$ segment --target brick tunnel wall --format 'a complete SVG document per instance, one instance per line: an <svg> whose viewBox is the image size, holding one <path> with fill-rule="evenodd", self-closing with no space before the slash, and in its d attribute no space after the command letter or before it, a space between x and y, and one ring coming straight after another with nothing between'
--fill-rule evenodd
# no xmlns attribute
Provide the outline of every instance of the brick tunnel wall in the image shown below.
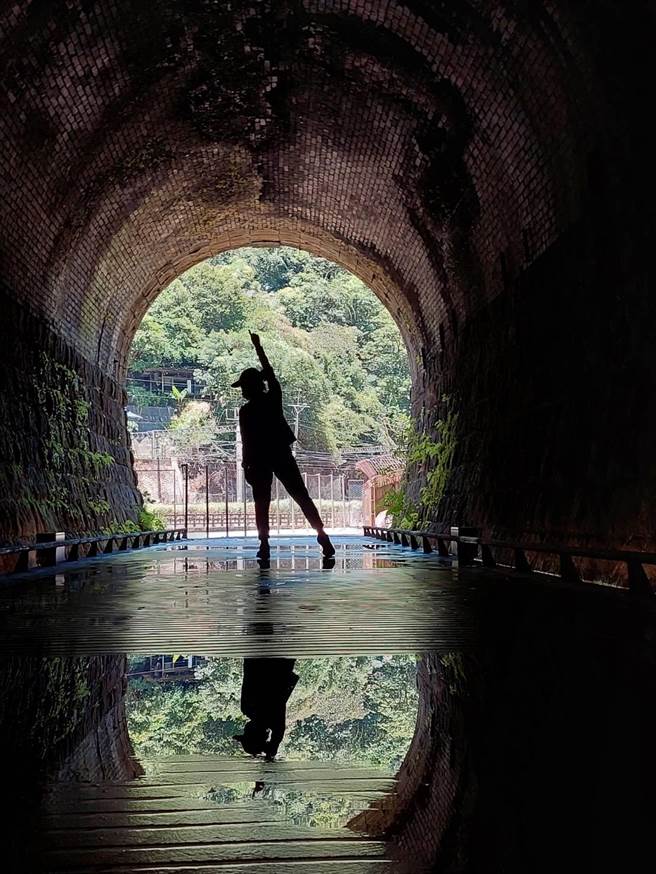
<svg viewBox="0 0 656 874"><path fill-rule="evenodd" d="M125 421L123 389L54 332L44 319L31 313L0 293L0 306L5 317L0 324L0 346L6 389L0 395L0 454L4 462L0 465L0 532L29 538L40 532L63 530L74 531L91 531L104 524L132 517L142 500L137 491Z"/></svg>
<svg viewBox="0 0 656 874"><path fill-rule="evenodd" d="M654 623L641 604L629 606L622 594L533 587L527 597L525 581L490 583L470 605L477 629L476 642L466 650L426 654L418 664L419 707L414 737L400 770L397 790L348 823L351 829L386 836L411 871L438 871L442 874L549 874L554 871L639 871L651 851L651 823L656 812L652 776L656 762L653 737L656 728Z"/></svg>
<svg viewBox="0 0 656 874"><path fill-rule="evenodd" d="M0 180L0 278L13 314L1 356L5 413L2 424L4 506L1 523L4 539L26 536L41 526L87 531L134 514L138 499L126 449L121 388L131 338L150 302L178 273L211 254L241 245L297 245L342 264L362 278L388 306L407 343L414 384L412 406L421 429L434 434L438 418L451 411L455 457L443 498L429 510L434 522L478 524L502 534L652 546L654 472L650 451L653 341L651 156L642 130L651 79L644 73L655 25L649 4L583 3L478 0L470 3L309 0L227 4L206 0L148 5L136 0L109 0L57 6L36 0L0 9L0 131L4 172ZM55 426L50 407L61 392L74 396L61 367L76 371L89 413L89 429ZM411 486L417 495L427 471L418 466ZM34 352L43 336L49 365Z"/></svg>

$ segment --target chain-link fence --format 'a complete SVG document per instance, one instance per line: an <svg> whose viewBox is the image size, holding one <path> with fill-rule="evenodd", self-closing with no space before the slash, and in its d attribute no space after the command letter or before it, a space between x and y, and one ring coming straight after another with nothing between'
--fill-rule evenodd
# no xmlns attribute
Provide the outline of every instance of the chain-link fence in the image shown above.
<svg viewBox="0 0 656 874"><path fill-rule="evenodd" d="M165 521L167 527L186 526L189 532L202 532L208 535L237 535L255 532L255 509L251 487L245 481L242 469L234 462L166 464L159 459L139 460L136 465L139 487ZM354 478L350 472L327 472L299 465L305 483L322 517L326 527L339 529L360 528L362 524L363 480ZM282 485L274 477L270 513L271 534L308 529L308 524L299 507L291 499Z"/></svg>

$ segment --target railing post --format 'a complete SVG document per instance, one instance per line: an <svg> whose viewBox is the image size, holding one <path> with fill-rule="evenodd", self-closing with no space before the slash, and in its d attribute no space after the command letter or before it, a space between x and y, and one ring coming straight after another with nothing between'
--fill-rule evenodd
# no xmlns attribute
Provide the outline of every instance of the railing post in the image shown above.
<svg viewBox="0 0 656 874"><path fill-rule="evenodd" d="M581 583L581 577L579 572L571 557L568 553L559 553L560 569L560 575L562 580L571 583Z"/></svg>
<svg viewBox="0 0 656 874"><path fill-rule="evenodd" d="M527 559L523 549L515 548L514 551L514 556L515 570L522 573L531 573L532 569Z"/></svg>
<svg viewBox="0 0 656 874"><path fill-rule="evenodd" d="M225 503L225 528L226 538L230 537L229 536L229 508L228 475L228 466L226 462L224 465L224 481Z"/></svg>
<svg viewBox="0 0 656 874"><path fill-rule="evenodd" d="M30 549L26 549L19 552L18 551L16 564L14 568L15 572L21 572L26 571L30 569Z"/></svg>
<svg viewBox="0 0 656 874"><path fill-rule="evenodd" d="M206 523L205 527L206 535L206 539L209 539L210 524L209 517L209 467L206 463L205 468L205 509Z"/></svg>
<svg viewBox="0 0 656 874"><path fill-rule="evenodd" d="M422 546L424 554L429 554L433 552L432 543L431 545L430 539L427 535L423 534L421 540L422 538Z"/></svg>
<svg viewBox="0 0 656 874"><path fill-rule="evenodd" d="M486 544L481 544L481 553L482 563L484 567L489 568L495 568L497 563L493 556L492 551L490 546Z"/></svg>
<svg viewBox="0 0 656 874"><path fill-rule="evenodd" d="M79 544L75 543L70 546L68 552L68 561L77 561L79 558Z"/></svg>
<svg viewBox="0 0 656 874"><path fill-rule="evenodd" d="M457 544L457 556L459 565L473 565L478 551L478 541L474 542L464 541L462 539L458 539Z"/></svg>
<svg viewBox="0 0 656 874"><path fill-rule="evenodd" d="M65 560L65 547L62 543L62 546L55 546L51 548L39 550L37 553L37 564L42 567L53 566ZM36 543L47 543L65 540L65 532L43 532L36 535Z"/></svg>
<svg viewBox="0 0 656 874"><path fill-rule="evenodd" d="M188 463L184 463L184 524L185 530L188 530L188 519L189 515L188 496L189 474L188 467Z"/></svg>
<svg viewBox="0 0 656 874"><path fill-rule="evenodd" d="M634 558L627 560L627 565L629 590L632 594L644 596L645 595L653 596L653 590L650 582L644 570L642 563L638 560Z"/></svg>
<svg viewBox="0 0 656 874"><path fill-rule="evenodd" d="M437 537L438 549L438 555L441 557L447 557L450 555L448 545L448 541L441 537Z"/></svg>

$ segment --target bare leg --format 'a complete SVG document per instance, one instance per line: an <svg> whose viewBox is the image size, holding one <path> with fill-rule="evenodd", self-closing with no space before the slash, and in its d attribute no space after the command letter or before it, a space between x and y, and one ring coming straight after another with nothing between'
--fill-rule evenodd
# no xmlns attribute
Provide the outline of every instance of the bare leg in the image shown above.
<svg viewBox="0 0 656 874"><path fill-rule="evenodd" d="M295 459L290 451L289 456L285 456L274 463L274 472L293 500L299 505L311 527L317 531L318 535L317 539L322 547L325 556L334 555L334 548L324 529L324 525L316 506L310 497Z"/></svg>
<svg viewBox="0 0 656 874"><path fill-rule="evenodd" d="M250 466L244 469L247 482L252 486L255 508L256 524L261 545L257 556L268 559L269 551L269 516L273 471L268 467L258 467Z"/></svg>

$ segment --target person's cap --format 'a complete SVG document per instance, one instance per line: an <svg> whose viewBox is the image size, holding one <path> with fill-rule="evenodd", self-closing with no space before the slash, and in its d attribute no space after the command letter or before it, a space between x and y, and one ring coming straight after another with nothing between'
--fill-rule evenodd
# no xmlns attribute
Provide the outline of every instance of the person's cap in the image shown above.
<svg viewBox="0 0 656 874"><path fill-rule="evenodd" d="M261 384L263 380L261 371L256 368L246 368L241 374L238 380L231 385L234 389L246 385L254 385Z"/></svg>

